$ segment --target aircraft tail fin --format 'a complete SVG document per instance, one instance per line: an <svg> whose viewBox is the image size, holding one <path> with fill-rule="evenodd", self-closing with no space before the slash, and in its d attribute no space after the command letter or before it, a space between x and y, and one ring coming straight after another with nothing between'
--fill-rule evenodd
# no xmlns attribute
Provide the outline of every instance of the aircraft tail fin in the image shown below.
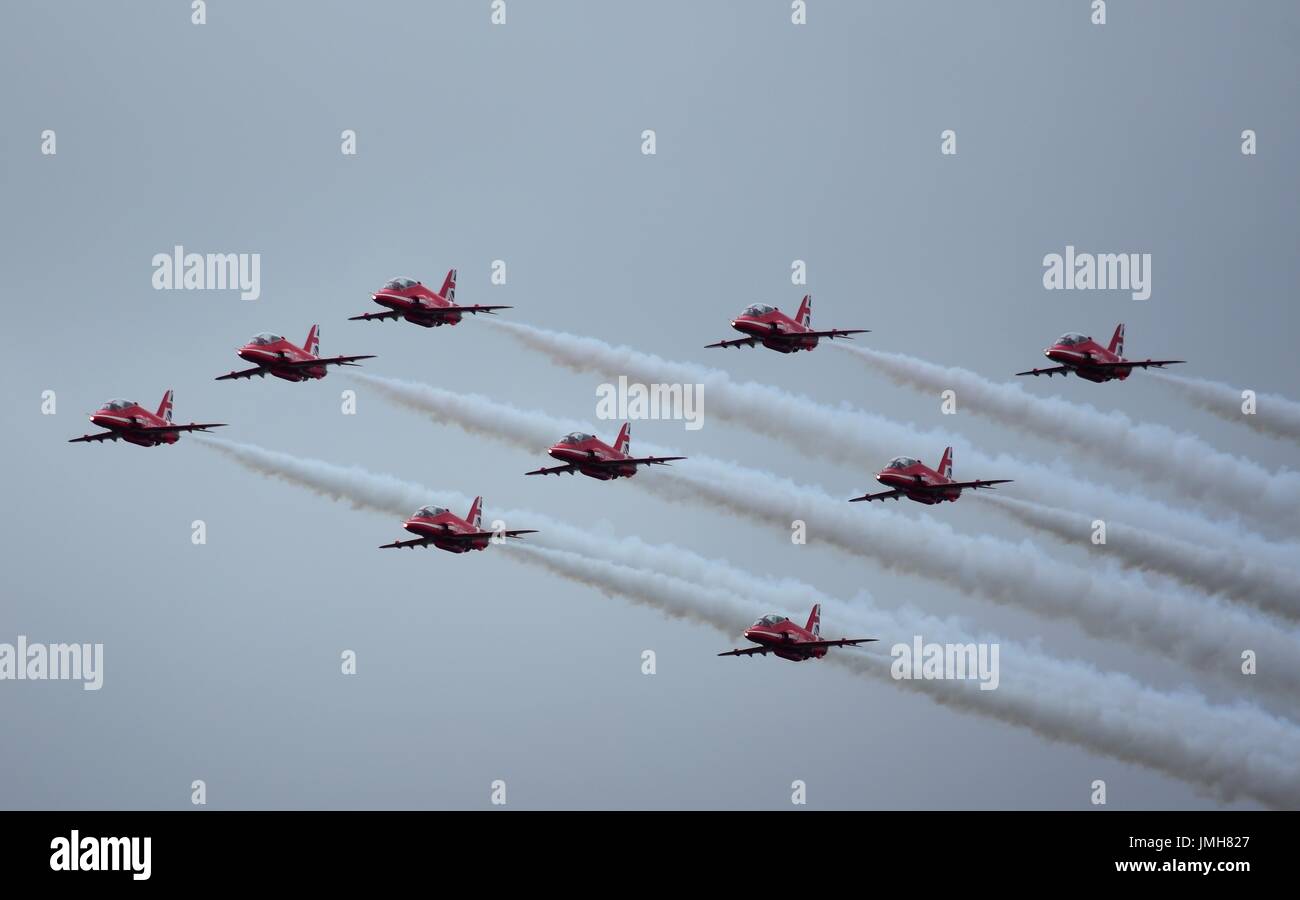
<svg viewBox="0 0 1300 900"><path fill-rule="evenodd" d="M814 604L807 622L806 630L810 632L816 637L820 637L820 604Z"/></svg>
<svg viewBox="0 0 1300 900"><path fill-rule="evenodd" d="M470 508L466 518L467 522L476 529L481 529L481 521L482 497L478 496L474 500Z"/></svg>
<svg viewBox="0 0 1300 900"><path fill-rule="evenodd" d="M450 302L454 302L455 290L456 286L457 270L453 268L449 270L439 293L446 300Z"/></svg>
<svg viewBox="0 0 1300 900"><path fill-rule="evenodd" d="M614 447L616 451L625 455L629 454L630 442L630 422L625 422L619 432Z"/></svg>
<svg viewBox="0 0 1300 900"><path fill-rule="evenodd" d="M811 328L811 295L809 294L804 296L801 303L795 318L798 323L806 328Z"/></svg>
<svg viewBox="0 0 1300 900"><path fill-rule="evenodd" d="M313 323L304 343L303 348L306 352L315 356L319 355L319 326Z"/></svg>
<svg viewBox="0 0 1300 900"><path fill-rule="evenodd" d="M952 447L947 447L936 470L939 475L950 480L952 479Z"/></svg>
<svg viewBox="0 0 1300 900"><path fill-rule="evenodd" d="M158 416L168 423L172 422L173 412L173 403L174 393L172 389L165 390L165 392L157 411Z"/></svg>
<svg viewBox="0 0 1300 900"><path fill-rule="evenodd" d="M1108 347L1108 351L1122 357L1124 350L1124 338L1125 326L1121 322L1116 329Z"/></svg>

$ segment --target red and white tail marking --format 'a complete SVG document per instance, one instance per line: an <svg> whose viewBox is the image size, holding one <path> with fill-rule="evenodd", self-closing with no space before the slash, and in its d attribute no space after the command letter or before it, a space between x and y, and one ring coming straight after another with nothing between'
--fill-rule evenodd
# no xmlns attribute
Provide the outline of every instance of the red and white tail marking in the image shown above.
<svg viewBox="0 0 1300 900"><path fill-rule="evenodd" d="M311 328L304 343L303 348L306 352L314 356L319 356L319 326L314 324Z"/></svg>
<svg viewBox="0 0 1300 900"><path fill-rule="evenodd" d="M475 498L468 512L466 519L469 524L477 530L481 530L481 519L482 497L480 496Z"/></svg>
<svg viewBox="0 0 1300 900"><path fill-rule="evenodd" d="M173 390L169 389L165 392L157 412L158 417L169 423L172 422L173 410L173 400L174 394Z"/></svg>
<svg viewBox="0 0 1300 900"><path fill-rule="evenodd" d="M795 318L800 325L807 329L811 329L811 294L804 296Z"/></svg>
<svg viewBox="0 0 1300 900"><path fill-rule="evenodd" d="M820 638L820 604L814 604L807 622L806 629L816 638Z"/></svg>
<svg viewBox="0 0 1300 900"><path fill-rule="evenodd" d="M1112 353L1118 356L1123 356L1124 350L1124 340L1125 326L1121 322L1117 327L1111 340L1108 349Z"/></svg>
<svg viewBox="0 0 1300 900"><path fill-rule="evenodd" d="M454 302L455 292L456 286L457 270L453 268L448 272L441 289L440 294L447 302Z"/></svg>
<svg viewBox="0 0 1300 900"><path fill-rule="evenodd" d="M618 452L624 455L629 455L630 451L630 422L624 424L618 434L614 448Z"/></svg>
<svg viewBox="0 0 1300 900"><path fill-rule="evenodd" d="M952 481L952 447L947 447L944 452L936 472L942 477Z"/></svg>

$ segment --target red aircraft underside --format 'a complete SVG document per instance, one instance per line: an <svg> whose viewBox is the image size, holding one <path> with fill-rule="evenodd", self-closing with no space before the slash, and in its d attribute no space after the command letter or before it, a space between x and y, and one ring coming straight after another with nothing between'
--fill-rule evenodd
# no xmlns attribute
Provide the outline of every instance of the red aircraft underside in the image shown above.
<svg viewBox="0 0 1300 900"><path fill-rule="evenodd" d="M482 497L476 497L466 518L462 519L444 508L432 506L423 507L405 521L404 529L418 536L413 539L394 541L379 548L408 548L432 546L453 553L463 553L473 550L485 550L494 537L507 537L516 538L522 535L537 532L531 529L484 531L481 527Z"/></svg>
<svg viewBox="0 0 1300 900"><path fill-rule="evenodd" d="M385 312L359 314L348 319L365 321L376 320L402 319L427 328L458 324L464 314L493 313L497 310L513 308L505 305L483 305L457 306L454 301L457 271L450 269L440 291L436 293L418 281L407 278L393 278L371 296L373 301L386 308Z"/></svg>
<svg viewBox="0 0 1300 900"><path fill-rule="evenodd" d="M896 500L903 496L913 501L929 505L956 501L965 489L990 488L996 484L1010 483L1011 479L979 480L961 482L952 480L952 447L945 450L937 471L910 457L897 457L875 476L876 480L891 489L885 491L851 498L850 502L880 500L892 498Z"/></svg>
<svg viewBox="0 0 1300 900"><path fill-rule="evenodd" d="M224 427L225 423L192 423L185 425L172 424L173 391L169 389L165 393L156 413L152 413L135 402L127 400L110 400L89 417L96 426L109 430L96 434L89 434L69 440L69 442L95 442L124 440L135 445L148 447L176 443L181 432L204 431L218 427Z"/></svg>
<svg viewBox="0 0 1300 900"><path fill-rule="evenodd" d="M302 348L298 347L280 335L266 332L256 335L236 352L241 358L254 364L253 368L230 372L214 380L221 380L272 376L293 382L325 378L330 365L352 366L359 360L376 358L372 355L319 357L319 325L312 325Z"/></svg>
<svg viewBox="0 0 1300 900"><path fill-rule="evenodd" d="M818 345L820 338L850 338L852 334L869 333L866 329L836 329L817 331L811 328L811 295L805 295L795 317L791 318L776 308L763 304L755 304L748 307L731 322L732 328L748 336L740 339L726 340L705 346L708 348L723 348L761 345L783 353L794 353L801 350L810 351Z"/></svg>
<svg viewBox="0 0 1300 900"><path fill-rule="evenodd" d="M630 446L630 423L624 423L618 435L615 445L611 447L592 435L576 432L568 434L547 450L550 456L565 464L531 471L525 475L574 473L579 471L586 476L600 480L610 480L620 478L630 478L636 474L637 467L643 465L667 465L670 461L682 460L686 457L632 457L629 452Z"/></svg>
<svg viewBox="0 0 1300 900"><path fill-rule="evenodd" d="M774 615L764 616L744 632L744 637L758 646L721 652L717 656L745 656L774 654L781 658L797 662L825 656L829 647L852 646L879 640L871 638L823 640L820 635L820 604L815 604L812 608L807 624L802 628L784 616Z"/></svg>
<svg viewBox="0 0 1300 900"><path fill-rule="evenodd" d="M1121 323L1117 327L1108 347L1103 347L1090 337L1077 333L1067 333L1043 351L1044 355L1060 365L1041 369L1037 368L1016 373L1017 376L1030 375L1046 375L1050 377L1058 373L1065 376L1072 372L1081 378L1097 383L1113 380L1126 380L1135 368L1157 368L1185 362L1181 360L1128 360L1123 357L1124 332L1125 326Z"/></svg>

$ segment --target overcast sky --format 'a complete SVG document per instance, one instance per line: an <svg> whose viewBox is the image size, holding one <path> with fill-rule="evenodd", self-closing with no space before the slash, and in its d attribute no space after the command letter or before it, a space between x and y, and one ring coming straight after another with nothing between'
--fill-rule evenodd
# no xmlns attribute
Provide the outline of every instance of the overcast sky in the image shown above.
<svg viewBox="0 0 1300 900"><path fill-rule="evenodd" d="M0 807L189 808L191 781L205 780L210 808L486 808L496 778L516 808L789 808L792 780L806 782L809 808L1087 808L1094 779L1107 781L1109 808L1224 806L1190 784L821 663L716 658L750 622L724 634L532 569L500 547L472 554L378 552L376 545L402 537L401 516L364 511L249 472L187 437L169 448L64 443L91 428L84 415L112 396L154 406L173 387L177 420L230 422L222 437L485 498L485 509L526 509L610 536L683 544L761 576L797 578L847 602L863 590L888 609L906 604L1167 689L1191 683L1216 702L1254 699L1127 646L917 577L697 505L667 503L627 482L522 477L548 459L401 411L338 371L322 382L216 381L251 334L273 330L299 342L319 322L323 354L378 354L364 369L584 421L594 419L597 375L565 371L480 320L445 329L347 321L395 274L435 283L459 268L458 302L512 304L502 318L608 340L895 419L1176 503L1179 493L1109 464L1104 443L1085 455L969 415L942 416L938 399L893 386L829 347L810 354L704 350L748 302L794 311L805 288L791 284L791 261L806 260L816 326L872 329L859 343L1003 377L1041 363L1041 349L1068 329L1106 338L1125 321L1129 356L1186 358L1183 373L1295 397L1298 11L1294 3L1111 3L1107 25L1090 24L1088 2L865 3L810 0L807 25L792 25L788 2L508 3L507 25L491 25L488 0L439 3L212 2L200 27L183 3L11 3L0 40L0 265L8 285L1 341L10 391L0 455L7 475L0 641L103 642L104 689L57 682L1 682ZM837 466L709 416L700 432L673 421L636 423L633 439L771 472L847 498L868 489L884 458ZM1167 424L1274 469L1295 465L1295 447L1209 416L1141 373L1122 385L1040 379L1026 388ZM1066 249L1152 253L1152 294L1044 291L1042 257ZM196 253L260 253L262 295L152 289L151 258L179 244ZM1087 551L1024 530L972 497L938 507L891 503L888 514L1036 544L1070 565L1095 565ZM796 592L779 612L803 622L810 601ZM955 461L959 478L1015 478L1016 472L975 472ZM933 465L943 446L898 446ZM1240 154L1242 130L1257 131L1259 154ZM358 390L357 415L339 413L345 389ZM957 155L940 155L943 130L956 131ZM358 154L340 153L343 130L356 130ZM342 651L357 653L357 675L340 674ZM656 651L657 675L640 673L644 649ZM57 133L57 154L41 155L43 130ZM57 392L57 415L40 414L45 390ZM495 259L507 263L506 285L488 280ZM191 544L192 521L206 522L207 544ZM641 153L643 130L656 131L657 154Z"/></svg>

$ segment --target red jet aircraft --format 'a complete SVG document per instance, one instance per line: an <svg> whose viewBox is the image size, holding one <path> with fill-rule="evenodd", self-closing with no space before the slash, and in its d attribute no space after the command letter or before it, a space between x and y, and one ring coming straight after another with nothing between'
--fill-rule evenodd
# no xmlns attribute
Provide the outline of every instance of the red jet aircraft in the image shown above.
<svg viewBox="0 0 1300 900"><path fill-rule="evenodd" d="M433 506L422 507L404 522L404 529L420 537L381 545L381 549L390 548L411 548L432 545L449 552L462 553L472 550L484 551L494 536L513 537L536 532L536 530L482 531L481 526L482 497L475 497L466 518L462 519L444 508Z"/></svg>
<svg viewBox="0 0 1300 900"><path fill-rule="evenodd" d="M134 401L117 399L109 401L89 417L95 425L109 430L101 433L70 439L69 442L93 442L122 439L140 446L152 446L177 443L180 432L195 431L205 431L217 427L224 427L224 423L191 423L187 425L172 425L173 391L169 389L165 393L157 412L152 414Z"/></svg>
<svg viewBox="0 0 1300 900"><path fill-rule="evenodd" d="M592 435L579 432L570 433L562 438L548 450L549 455L566 464L559 466L539 469L525 473L525 475L574 473L579 471L589 477L601 480L629 478L635 475L639 465L665 465L672 461L685 459L685 457L648 457L636 458L629 455L630 443L630 423L624 423L618 435L615 445L611 447Z"/></svg>
<svg viewBox="0 0 1300 900"><path fill-rule="evenodd" d="M359 314L348 320L378 320L403 318L412 323L428 328L458 324L464 314L488 313L493 315L495 310L513 308L505 305L483 305L459 306L454 303L457 270L453 269L448 272L440 292L435 293L420 282L405 278L393 278L371 296L374 302L387 308L386 312Z"/></svg>
<svg viewBox="0 0 1300 900"><path fill-rule="evenodd" d="M851 646L879 640L873 638L822 640L820 636L820 604L814 604L806 626L800 627L786 617L777 615L764 616L744 632L744 637L759 646L722 652L717 656L748 656L772 653L783 659L798 661L824 657L829 647Z"/></svg>
<svg viewBox="0 0 1300 900"><path fill-rule="evenodd" d="M240 357L255 364L253 368L235 371L219 376L215 380L263 377L267 374L293 382L325 378L329 365L356 365L355 361L375 357L371 355L319 357L319 326L313 324L301 349L282 336L267 332L258 334L236 352Z"/></svg>
<svg viewBox="0 0 1300 900"><path fill-rule="evenodd" d="M930 469L918 460L908 457L897 457L891 460L884 469L875 476L877 481L892 489L885 491L853 498L849 502L868 501L905 496L916 502L932 505L946 501L954 502L960 497L962 490L984 488L1004 483L1010 483L1011 479L981 480L962 482L952 480L952 447L947 447L944 452L937 471Z"/></svg>
<svg viewBox="0 0 1300 900"><path fill-rule="evenodd" d="M850 335L870 332L865 329L834 329L822 331L811 330L811 295L805 295L796 316L792 319L777 308L763 304L754 304L744 309L731 323L732 328L749 336L741 339L725 340L705 346L707 348L753 346L759 343L778 352L789 353L814 349L822 338L834 339L838 337L849 339Z"/></svg>
<svg viewBox="0 0 1300 900"><path fill-rule="evenodd" d="M1091 338L1078 333L1068 333L1058 338L1054 344L1043 351L1044 355L1060 365L1052 367L1018 372L1016 376L1031 375L1053 375L1060 372L1065 376L1072 372L1081 378L1097 383L1127 379L1134 368L1160 367L1186 362L1182 360L1126 360L1123 356L1124 334L1125 326L1121 323L1117 327L1108 347L1102 347Z"/></svg>

